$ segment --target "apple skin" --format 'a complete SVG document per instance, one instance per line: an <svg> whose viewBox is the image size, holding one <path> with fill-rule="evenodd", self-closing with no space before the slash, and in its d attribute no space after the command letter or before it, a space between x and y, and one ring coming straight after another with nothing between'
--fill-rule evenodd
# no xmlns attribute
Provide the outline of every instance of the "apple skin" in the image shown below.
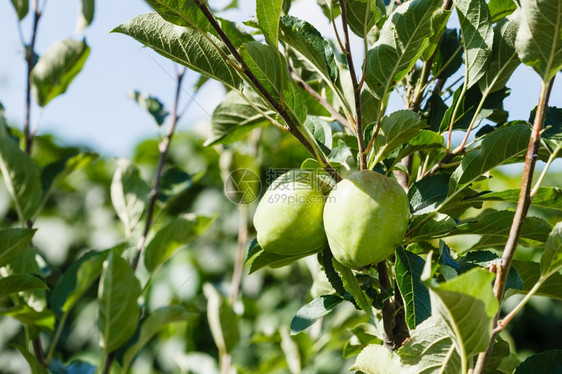
<svg viewBox="0 0 562 374"><path fill-rule="evenodd" d="M326 202L324 212L324 225L330 248L336 260L349 268L358 269L383 261L393 254L396 248L403 240L409 221L409 202L406 194L400 185L394 180L371 170L363 170L351 174L345 179L339 182L329 195Z"/></svg>
<svg viewBox="0 0 562 374"><path fill-rule="evenodd" d="M277 178L268 189L260 201L256 210L253 222L257 232L257 240L264 251L284 255L301 255L307 253L319 252L325 248L327 242L323 224L323 212L325 197L320 188L318 181L312 172L303 170L292 170Z"/></svg>

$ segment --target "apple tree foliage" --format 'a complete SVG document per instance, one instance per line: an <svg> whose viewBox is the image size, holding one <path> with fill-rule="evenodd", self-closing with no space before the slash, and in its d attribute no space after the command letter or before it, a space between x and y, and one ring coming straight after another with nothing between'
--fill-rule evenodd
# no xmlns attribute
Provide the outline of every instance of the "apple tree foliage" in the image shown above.
<svg viewBox="0 0 562 374"><path fill-rule="evenodd" d="M323 36L313 25L291 14L291 0L256 0L255 16L239 24L227 19L211 0L146 0L153 10L114 28L201 77L195 91L209 79L220 82L227 93L212 115L212 133L204 149L178 138L203 157L207 169L220 165L222 175L198 174L181 163L194 156L170 145L180 113L176 107L185 70L178 69L176 99L169 111L158 99L136 91L130 96L151 115L158 126L170 125L160 140L141 145L135 160L120 160L100 179L91 177L97 154L67 148L49 155L49 142L33 135L28 117L21 134L0 118L0 168L14 217L0 229L0 313L22 322L26 332L17 348L35 372L93 372L128 371L153 337L172 322L182 321L193 330L201 320L208 328L221 371L256 372L334 372L337 365L320 369L313 361L335 347L346 358L337 369L371 373L556 373L560 365L562 350L545 351L520 362L505 330L534 294L562 300L562 222L562 189L545 183L562 149L562 109L549 105L550 92L562 64L562 0L318 0L318 4L335 33ZM265 252L255 240L246 248L254 232L248 225L253 206L239 205L238 251L229 294L209 276L205 260L199 263L201 277L209 281L196 291L203 296L189 308L180 302L151 304L168 260L182 247L214 229L210 244L224 240L214 226L219 217L195 213L194 197L235 169L263 170L290 166L314 171L331 186L358 170L369 169L395 179L408 194L410 219L402 242L385 261L353 270L335 260L328 246L313 256ZM63 188L72 189L75 175L85 175L97 184L109 186L106 193L122 226L122 241L108 249L85 251L63 270L49 268L34 240L41 217L47 214ZM86 41L63 40L37 58L33 49L36 27L26 53L30 93L41 108L66 91L90 53ZM290 276L296 266L307 266L314 280L310 298L290 314L275 315L276 304L262 292L255 304L238 294L244 257L250 274L285 268L284 293L302 286L302 278ZM99 346L96 360L70 360L58 352L77 307L94 289ZM517 66L531 66L541 84L540 92L530 93L537 107L525 118L511 118L502 103L511 91L506 85ZM519 186L505 189L493 179L507 166L518 173ZM30 12L37 21L41 13L24 1L11 1L20 21ZM92 22L94 2L83 0L80 28ZM266 322L252 314L269 301L273 318ZM274 334L256 334L252 329L265 322ZM392 98L402 97L403 108L390 112ZM354 309L343 322L329 317ZM257 358L243 350L259 346ZM352 223L362 217L344 217Z"/></svg>

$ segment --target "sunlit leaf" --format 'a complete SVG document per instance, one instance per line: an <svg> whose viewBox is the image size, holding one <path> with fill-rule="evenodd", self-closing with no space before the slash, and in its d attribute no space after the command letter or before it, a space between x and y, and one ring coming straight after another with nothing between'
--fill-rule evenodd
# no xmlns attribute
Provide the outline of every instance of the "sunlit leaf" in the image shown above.
<svg viewBox="0 0 562 374"><path fill-rule="evenodd" d="M0 279L0 298L8 296L8 295L24 291L27 291L37 289L46 289L48 288L44 281L40 278L32 274L16 274L1 278Z"/></svg>
<svg viewBox="0 0 562 374"><path fill-rule="evenodd" d="M328 314L338 305L344 300L340 297L335 295L324 295L314 299L299 309L293 318L290 326L291 330L291 334L296 334L304 330L314 324L320 318Z"/></svg>
<svg viewBox="0 0 562 374"><path fill-rule="evenodd" d="M11 260L19 256L28 246L36 230L19 228L12 228L10 229L0 229L0 267L4 266Z"/></svg>
<svg viewBox="0 0 562 374"><path fill-rule="evenodd" d="M207 317L213 338L218 349L221 354L231 352L238 343L239 337L239 329L238 325L239 319L229 302L217 291L215 287L208 283L203 286L203 290L207 300Z"/></svg>
<svg viewBox="0 0 562 374"><path fill-rule="evenodd" d="M26 16L29 10L29 0L11 0L13 6L20 21Z"/></svg>
<svg viewBox="0 0 562 374"><path fill-rule="evenodd" d="M283 0L256 0L256 15L261 29L268 44L277 50L277 45L279 37L279 24L282 10Z"/></svg>
<svg viewBox="0 0 562 374"><path fill-rule="evenodd" d="M95 0L81 0L81 6L79 16L78 15L76 30L81 31L87 27L91 24L94 18L95 8Z"/></svg>

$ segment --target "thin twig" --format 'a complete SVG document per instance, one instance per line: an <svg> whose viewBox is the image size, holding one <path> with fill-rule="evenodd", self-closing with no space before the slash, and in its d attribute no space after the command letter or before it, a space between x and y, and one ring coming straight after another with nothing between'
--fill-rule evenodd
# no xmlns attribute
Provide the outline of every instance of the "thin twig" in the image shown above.
<svg viewBox="0 0 562 374"><path fill-rule="evenodd" d="M345 43L345 53L352 82L354 95L356 114L356 122L358 145L358 151L360 159L360 169L366 169L367 167L366 153L364 152L365 148L362 118L361 95L361 88L357 79L351 51L351 48L349 34L349 29L347 21L346 4L346 0L340 0L341 17Z"/></svg>
<svg viewBox="0 0 562 374"><path fill-rule="evenodd" d="M171 115L171 122L166 136L159 145L160 155L155 179L155 183L150 193L150 201L149 201L147 217L143 233L137 244L137 252L131 264L134 271L137 268L141 254L153 221L154 210L158 196L162 176L164 167L171 142L179 118L178 113L178 104L181 91L182 82L185 72L185 68L182 67L177 73L177 82L173 107Z"/></svg>
<svg viewBox="0 0 562 374"><path fill-rule="evenodd" d="M497 267L496 278L494 286L494 293L500 305L503 299L508 274L511 264L519 239L523 224L525 220L531 201L531 194L532 179L539 151L541 129L543 125L550 94L554 80L554 77L548 82L542 83L538 106L528 147L526 157L519 198L509 235L504 249L502 257ZM495 340L498 332L493 332L488 349L484 352L480 353L475 367L474 374L480 374L484 373L487 362L492 352ZM500 311L498 311L493 322L494 330L498 325Z"/></svg>
<svg viewBox="0 0 562 374"><path fill-rule="evenodd" d="M295 81L306 91L323 105L326 110L328 110L335 120L336 120L351 131L354 132L356 131L346 118L342 115L321 95L317 92L310 86L299 76L296 73L292 72L292 76Z"/></svg>
<svg viewBox="0 0 562 374"><path fill-rule="evenodd" d="M25 148L26 153L31 154L33 140L33 136L31 132L31 74L35 61L35 44L37 36L37 32L40 18L41 18L41 12L38 7L38 0L33 0L33 20L31 38L29 45L25 45L25 58L27 66L26 85L26 92L25 113L24 126Z"/></svg>

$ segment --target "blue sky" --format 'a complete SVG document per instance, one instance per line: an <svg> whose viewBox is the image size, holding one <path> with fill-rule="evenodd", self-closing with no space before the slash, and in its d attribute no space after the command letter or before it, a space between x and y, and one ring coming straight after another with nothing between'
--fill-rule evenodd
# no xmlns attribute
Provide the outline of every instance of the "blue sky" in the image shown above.
<svg viewBox="0 0 562 374"><path fill-rule="evenodd" d="M36 50L41 54L53 43L61 39L85 37L91 48L91 53L81 73L70 86L66 94L54 99L41 114L39 133L53 133L66 142L87 145L108 156L125 157L130 155L135 144L142 139L155 136L156 130L151 119L127 96L128 92L135 89L155 96L166 103L171 103L174 92L174 67L172 63L127 36L109 33L112 28L140 14L150 11L149 7L141 0L97 0L94 23L82 33L74 33L80 1L48 0L45 12L40 24ZM25 65L23 61L23 52L17 29L17 19L9 0L0 0L0 101L5 106L7 119L16 126L23 124L25 85ZM536 105L540 83L538 76L528 67L521 65L507 85L513 90L505 103L511 119L528 119L528 113ZM199 94L178 125L180 129L196 128L205 130L209 128L210 115L224 93L218 84L208 84ZM291 13L312 23L323 33L331 33L331 28L320 14L315 0L301 0L294 4ZM242 6L242 11L230 12L225 16L239 20L251 18L255 1L239 1ZM550 101L551 106L562 107L562 82L556 82ZM192 93L191 86L197 75L188 72L182 96L184 104ZM32 17L28 16L22 24L23 35L28 40ZM395 97L389 109L393 110L400 109L403 104ZM40 109L33 107L33 116L36 120ZM211 1L213 7L225 1Z"/></svg>

